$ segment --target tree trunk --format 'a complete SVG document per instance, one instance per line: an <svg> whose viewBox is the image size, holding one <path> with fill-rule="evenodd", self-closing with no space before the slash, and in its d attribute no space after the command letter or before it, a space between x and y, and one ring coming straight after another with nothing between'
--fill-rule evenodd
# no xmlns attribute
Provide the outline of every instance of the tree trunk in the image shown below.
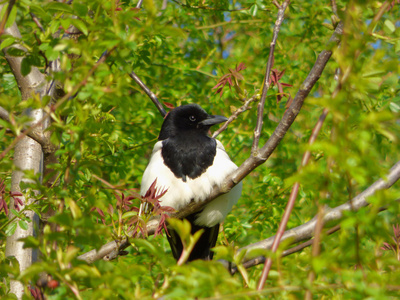
<svg viewBox="0 0 400 300"><path fill-rule="evenodd" d="M11 186L11 192L24 192L20 187L21 182L29 183L32 180L24 178L24 170L33 170L35 174L42 172L43 164L43 157L41 145L29 137L25 137L16 144L14 156L14 162L17 169L12 173ZM23 248L24 243L17 240L30 236L35 236L35 232L39 227L39 217L32 211L27 211L23 213L33 222L28 223L28 229L24 230L18 226L14 234L8 237L5 252L6 256L14 256L19 262L21 272L29 267L33 262L37 260L37 251L35 251L31 248ZM18 299L21 299L24 292L24 287L21 282L13 280L10 283L10 292L16 295ZM27 114L36 121L42 119L42 109L31 111ZM23 195L20 199L26 204L32 203L35 199L26 199ZM11 202L11 208L14 205L13 200ZM10 213L9 219L14 216Z"/></svg>
<svg viewBox="0 0 400 300"><path fill-rule="evenodd" d="M12 172L11 187L11 192L17 192L24 193L20 186L21 182L30 183L30 179L24 178L24 171L29 170L33 170L36 175L38 173L43 174L43 153L41 145L30 137L25 136L16 144L14 152L14 162L16 169ZM38 216L32 211L27 211L23 213L32 221L28 224L28 229L24 230L18 226L14 234L7 238L7 242L5 252L7 256L13 256L18 260L21 272L28 268L37 258L37 253L30 248L24 249L23 243L17 240L30 236L34 236L35 232L38 228L39 220ZM46 94L47 87L45 77L36 67L32 67L30 73L24 77L21 73L21 64L23 57L13 57L8 54L8 48L4 48L3 51L15 77L22 96L22 101L31 98L35 93L42 97ZM24 113L31 118L31 122L26 126L31 126L43 119L44 113L42 109L27 109ZM16 295L18 299L22 299L24 292L24 287L20 281L11 280L10 288L10 292ZM22 38L17 26L14 22L12 25L4 30L4 34L13 36L17 38ZM32 203L35 199L27 199L23 196L19 197L25 205ZM43 132L46 127L48 122L42 122L36 129ZM27 51L24 47L20 45L10 46ZM14 201L12 198L10 206L14 208ZM9 219L14 217L10 212ZM0 5L0 10L2 9L4 5ZM42 176L40 176L40 181L42 180Z"/></svg>

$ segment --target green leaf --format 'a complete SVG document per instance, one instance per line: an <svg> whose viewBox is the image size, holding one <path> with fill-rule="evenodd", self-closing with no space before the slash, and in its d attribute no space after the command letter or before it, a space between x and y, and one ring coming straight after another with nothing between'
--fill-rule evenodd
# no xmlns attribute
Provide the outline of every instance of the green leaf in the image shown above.
<svg viewBox="0 0 400 300"><path fill-rule="evenodd" d="M6 129L3 125L3 129L0 130L0 139L3 139L6 132Z"/></svg>
<svg viewBox="0 0 400 300"><path fill-rule="evenodd" d="M76 257L80 250L78 247L69 246L65 254L63 262L67 264L69 263Z"/></svg>
<svg viewBox="0 0 400 300"><path fill-rule="evenodd" d="M26 221L22 220L19 220L18 223L21 229L26 230L28 229L28 225Z"/></svg>
<svg viewBox="0 0 400 300"><path fill-rule="evenodd" d="M17 223L15 222L11 222L13 223L10 223L7 227L5 231L5 235L8 236L12 236L14 234L17 227Z"/></svg>
<svg viewBox="0 0 400 300"><path fill-rule="evenodd" d="M31 71L31 65L28 59L26 58L28 57L24 57L22 60L21 65L21 74L24 76L28 75Z"/></svg>
<svg viewBox="0 0 400 300"><path fill-rule="evenodd" d="M253 4L250 8L249 10L250 16L251 14L254 18L257 14L258 8L258 5L257 4Z"/></svg>
<svg viewBox="0 0 400 300"><path fill-rule="evenodd" d="M24 242L24 244L23 248L38 248L40 244L39 240L32 236L30 236L21 239L19 240Z"/></svg>
<svg viewBox="0 0 400 300"><path fill-rule="evenodd" d="M8 37L2 41L0 45L0 50L2 50L7 47L11 46L15 41L15 38L13 37Z"/></svg>
<svg viewBox="0 0 400 300"><path fill-rule="evenodd" d="M399 113L400 111L400 107L397 103L391 102L390 101L389 107L390 105L390 110L396 113Z"/></svg>
<svg viewBox="0 0 400 300"><path fill-rule="evenodd" d="M22 279L27 278L31 278L40 274L40 273L45 271L45 269L43 265L41 264L33 264L26 269L22 271L19 278Z"/></svg>
<svg viewBox="0 0 400 300"><path fill-rule="evenodd" d="M72 24L78 29L85 35L89 34L88 33L88 29L86 25L82 20L76 19L72 19Z"/></svg>
<svg viewBox="0 0 400 300"><path fill-rule="evenodd" d="M45 5L45 10L52 12L56 12L71 13L72 15L73 11L73 10L70 5L68 5L64 3L53 1Z"/></svg>
<svg viewBox="0 0 400 300"><path fill-rule="evenodd" d="M134 211L130 211L128 212L127 212L122 215L122 219L125 219L133 217L138 215L138 213Z"/></svg>
<svg viewBox="0 0 400 300"><path fill-rule="evenodd" d="M95 267L90 266L86 265L81 265L77 267L75 267L71 270L71 274L72 274L78 278L91 278L93 281L93 278L100 278L101 276L101 274L97 268Z"/></svg>
<svg viewBox="0 0 400 300"><path fill-rule="evenodd" d="M49 27L50 31L51 35L52 34L56 33L59 29L60 25L60 20L58 19L54 20L51 21L53 22L51 22ZM57 3L55 2L50 2L53 3Z"/></svg>
<svg viewBox="0 0 400 300"><path fill-rule="evenodd" d="M73 9L75 14L80 17L84 17L86 16L88 12L88 8L87 6L80 3L76 1L75 0L72 4Z"/></svg>
<svg viewBox="0 0 400 300"><path fill-rule="evenodd" d="M70 211L71 210L72 215L74 219L77 219L82 217L82 212L78 205L77 205L75 201L70 198L65 199L65 201L69 206Z"/></svg>
<svg viewBox="0 0 400 300"><path fill-rule="evenodd" d="M392 33L396 30L396 29L395 25L389 20L387 18L384 23L384 24L391 34Z"/></svg>
<svg viewBox="0 0 400 300"><path fill-rule="evenodd" d="M25 55L27 53L24 50L12 47L11 47L7 49L7 54L11 56L20 57Z"/></svg>
<svg viewBox="0 0 400 300"><path fill-rule="evenodd" d="M158 250L153 244L148 241L144 239L133 239L131 243L134 247L142 247L146 250L150 252L151 254L156 255L158 254Z"/></svg>
<svg viewBox="0 0 400 300"><path fill-rule="evenodd" d="M37 5L31 2L29 6L30 9L32 13L33 13L40 19L45 22L50 22L51 20L51 16L39 5Z"/></svg>
<svg viewBox="0 0 400 300"><path fill-rule="evenodd" d="M5 26L7 28L9 28L15 21L17 13L17 7L14 5L10 13Z"/></svg>

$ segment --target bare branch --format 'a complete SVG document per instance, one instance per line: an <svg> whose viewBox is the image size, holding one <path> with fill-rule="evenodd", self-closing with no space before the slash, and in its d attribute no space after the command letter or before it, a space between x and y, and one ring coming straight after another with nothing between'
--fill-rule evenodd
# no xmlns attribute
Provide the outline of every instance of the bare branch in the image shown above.
<svg viewBox="0 0 400 300"><path fill-rule="evenodd" d="M337 221L341 219L344 211L356 211L368 205L367 198L376 193L377 191L390 188L400 177L400 160L391 168L385 179L380 179L375 182L365 190L349 201L333 209L327 208L323 219L324 223L333 222ZM294 243L300 242L311 238L313 234L317 219L315 216L313 219L306 223L290 230L286 231L282 237L282 241L289 239ZM274 236L267 239L242 248L243 249L269 249L272 245L274 238Z"/></svg>
<svg viewBox="0 0 400 300"><path fill-rule="evenodd" d="M296 182L293 187L286 207L280 223L278 229L276 236L271 249L274 254L278 248L290 217L290 215L294 207L300 186L300 182ZM316 139L329 110L325 108L319 119L314 127L311 135L308 142L310 145L314 143ZM269 257L265 263L264 267L258 287L258 290L262 290L269 273L270 269L272 265L272 258ZM310 150L307 150L303 156L301 167L305 166L308 162L310 157Z"/></svg>
<svg viewBox="0 0 400 300"><path fill-rule="evenodd" d="M7 22L9 16L12 9L15 4L16 1L14 0L9 0L6 12L0 24L0 36L4 33L4 29ZM0 6L3 7L3 5Z"/></svg>
<svg viewBox="0 0 400 300"><path fill-rule="evenodd" d="M311 246L313 243L314 239L311 239L307 241L300 244L296 246L283 251L281 257L284 257L300 251L307 247ZM242 264L246 268L250 268L257 265L265 263L266 259L265 256L261 256L254 258L247 261ZM230 265L227 261L221 260L219 261L228 269L230 268L231 275L237 272L238 271L236 266L230 266ZM337 225L327 230L325 234L328 235L332 234L341 229L340 225Z"/></svg>
<svg viewBox="0 0 400 300"><path fill-rule="evenodd" d="M227 128L229 124L233 122L240 114L246 111L251 103L257 100L258 96L256 95L255 95L250 98L246 100L245 101L243 105L232 114L229 118L218 130L213 133L212 137L214 138L216 137Z"/></svg>
<svg viewBox="0 0 400 300"><path fill-rule="evenodd" d="M284 257L300 251L307 247L312 246L315 238L312 238L296 246L283 251L281 256ZM260 256L250 259L246 259L243 263L244 268L250 268L257 265L265 263L266 259L265 256ZM224 260L219 260L226 268L230 270L231 274L237 273L237 267L228 262ZM323 234L330 235L341 229L341 225L337 225L329 229ZM379 212L383 211L387 209L387 207L380 207ZM293 229L296 230L305 224L300 226ZM291 244L298 243L291 240ZM397 199L396 202L400 202L400 199ZM313 220L317 218L316 215ZM315 228L311 229L315 231ZM314 233L311 233L311 237L312 235ZM237 250L241 251L242 249ZM270 239L274 237L268 238Z"/></svg>
<svg viewBox="0 0 400 300"><path fill-rule="evenodd" d="M78 259L85 261L88 263L92 263L97 260L102 259L111 260L116 258L121 251L130 246L129 238L125 238L120 241L115 240L108 243L104 245L98 250L92 250L79 256ZM153 235L159 225L159 220L155 218L156 219L150 220L147 224L147 235ZM133 232L129 232L128 235L131 236Z"/></svg>
<svg viewBox="0 0 400 300"><path fill-rule="evenodd" d="M159 101L155 94L144 84L136 74L132 71L129 75L142 89L149 97L155 105L163 117L165 117L166 113L166 112L163 106Z"/></svg>
<svg viewBox="0 0 400 300"><path fill-rule="evenodd" d="M45 32L45 30L41 23L37 17L34 13L30 12L30 14L32 18L32 19L38 27L42 32Z"/></svg>
<svg viewBox="0 0 400 300"><path fill-rule="evenodd" d="M0 118L8 122L10 122L10 115L8 111L2 107L0 105Z"/></svg>
<svg viewBox="0 0 400 300"><path fill-rule="evenodd" d="M336 0L331 0L331 2L332 12L336 15L338 15L337 6Z"/></svg>
<svg viewBox="0 0 400 300"><path fill-rule="evenodd" d="M272 2L279 10L281 7L281 6L278 2L277 0L272 0Z"/></svg>
<svg viewBox="0 0 400 300"><path fill-rule="evenodd" d="M136 6L136 8L139 8L140 9L142 5L143 1L144 0L139 0Z"/></svg>
<svg viewBox="0 0 400 300"><path fill-rule="evenodd" d="M254 132L254 137L252 149L251 153L256 156L258 153L259 138L260 139L263 122L264 109L266 98L266 96L270 86L270 74L274 61L274 54L275 46L278 36L284 17L284 13L286 9L290 2L290 0L287 0L279 7L278 14L273 31L273 36L272 40L270 44L270 49L263 86L261 98L258 107L257 121L256 126Z"/></svg>
<svg viewBox="0 0 400 300"><path fill-rule="evenodd" d="M317 216L317 220L315 229L314 233L314 237L312 245L312 255L315 259L320 253L320 249L321 235L324 224L323 221L324 208L320 205L319 204L319 208ZM310 269L308 276L308 280L312 285L315 279L315 273L313 269ZM309 289L307 289L305 297L306 300L312 299L312 291Z"/></svg>

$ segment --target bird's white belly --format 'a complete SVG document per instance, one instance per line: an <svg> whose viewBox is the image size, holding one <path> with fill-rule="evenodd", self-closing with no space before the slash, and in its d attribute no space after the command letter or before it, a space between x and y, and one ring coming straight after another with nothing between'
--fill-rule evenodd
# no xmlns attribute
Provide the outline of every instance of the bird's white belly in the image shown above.
<svg viewBox="0 0 400 300"><path fill-rule="evenodd" d="M176 177L164 163L161 154L161 140L155 144L150 161L143 175L141 189L141 195L144 195L156 178L158 191L168 189L166 193L160 200L161 206L168 206L172 207L176 210L180 210L192 201L198 202L207 199L211 192L214 186L219 186L228 175L238 168L230 159L219 141L217 141L217 151L212 165L203 173L199 177L192 179L188 177L186 183L182 179ZM210 227L218 223L222 222L231 209L234 204L236 204L241 194L242 184L238 183L229 193L221 195L208 204L198 216L195 222L196 224Z"/></svg>

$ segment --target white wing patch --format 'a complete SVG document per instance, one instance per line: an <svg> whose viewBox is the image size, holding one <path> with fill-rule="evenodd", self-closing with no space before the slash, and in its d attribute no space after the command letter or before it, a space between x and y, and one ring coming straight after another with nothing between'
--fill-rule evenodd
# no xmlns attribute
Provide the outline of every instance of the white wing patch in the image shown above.
<svg viewBox="0 0 400 300"><path fill-rule="evenodd" d="M150 161L143 175L141 187L141 195L144 195L153 182L157 178L156 188L161 189L169 189L166 193L160 200L162 206L170 206L177 210L179 210L189 204L192 200L196 202L203 201L208 198L214 186L219 186L228 175L238 168L230 159L223 146L217 139L217 151L212 165L205 172L195 179L191 179L187 176L187 181L183 182L181 178L177 178L163 162L161 154L162 141L159 141L155 144ZM196 224L211 227L223 221L226 216L237 202L241 194L242 183L238 183L229 193L221 195L208 204L195 221Z"/></svg>

